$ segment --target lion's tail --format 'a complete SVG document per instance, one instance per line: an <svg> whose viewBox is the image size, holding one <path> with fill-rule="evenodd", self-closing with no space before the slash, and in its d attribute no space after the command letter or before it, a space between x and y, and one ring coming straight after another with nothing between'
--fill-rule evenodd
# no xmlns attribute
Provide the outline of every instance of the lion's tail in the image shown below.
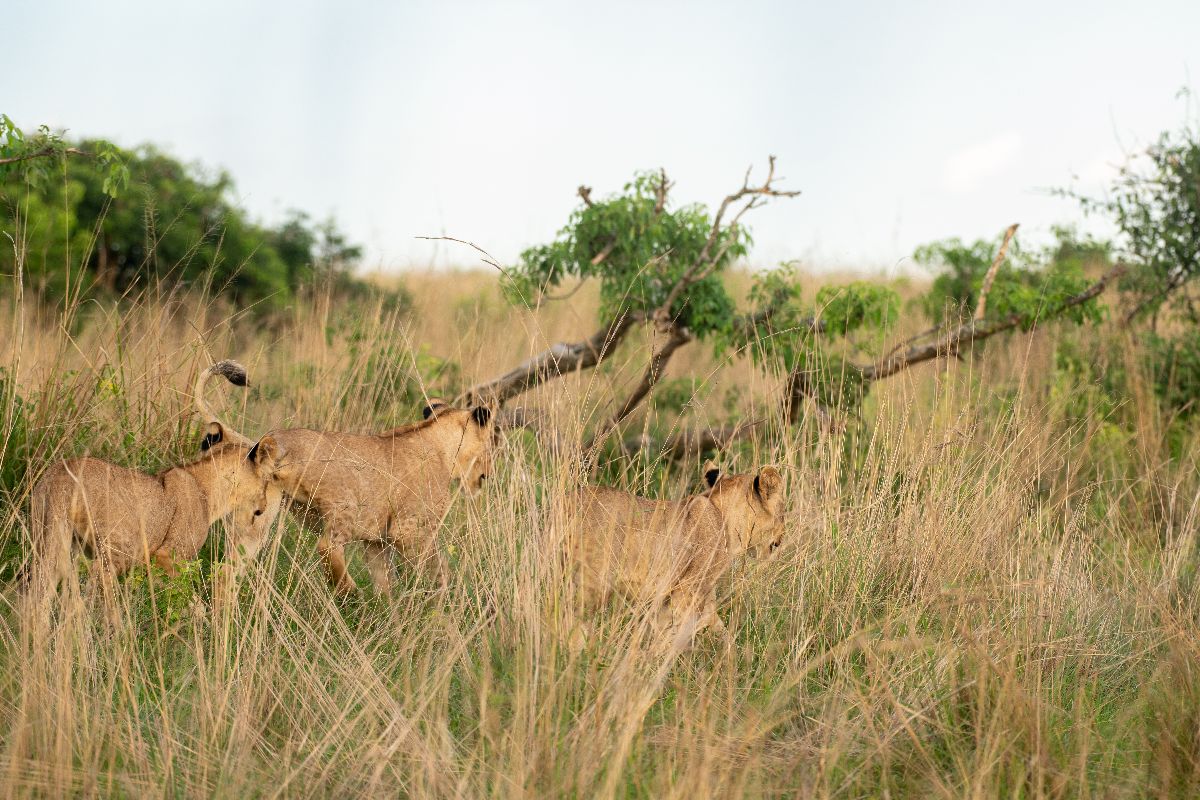
<svg viewBox="0 0 1200 800"><path fill-rule="evenodd" d="M216 424L220 426L223 438L248 447L255 443L223 421L204 398L204 390L209 380L215 376L222 376L235 386L248 386L247 370L238 362L231 360L222 360L210 366L199 375L194 388L194 401L206 424Z"/></svg>

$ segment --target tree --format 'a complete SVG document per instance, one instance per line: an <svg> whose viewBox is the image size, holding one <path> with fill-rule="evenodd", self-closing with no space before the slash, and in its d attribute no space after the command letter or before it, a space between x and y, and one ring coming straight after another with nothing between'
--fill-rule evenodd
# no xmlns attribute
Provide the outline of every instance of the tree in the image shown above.
<svg viewBox="0 0 1200 800"><path fill-rule="evenodd" d="M0 116L0 201L11 209L20 255L10 249L0 254L0 270L15 273L19 256L25 281L44 296L55 300L79 289L116 296L159 282L205 286L239 304L268 309L287 303L299 287L330 276L343 288L352 284L351 271L362 251L348 243L332 221L315 224L304 213L292 211L278 228L258 224L232 202L233 182L227 173L207 174L198 167L186 165L148 145L128 151L97 139L73 144L45 128L28 138L5 116Z"/></svg>
<svg viewBox="0 0 1200 800"><path fill-rule="evenodd" d="M1089 197L1066 191L1061 193L1077 198L1086 212L1107 215L1119 230L1119 250L1130 268L1119 286L1126 302L1125 323L1130 323L1140 318L1157 316L1164 305L1170 303L1193 323L1200 322L1200 316L1187 289L1200 275L1200 133L1194 125L1186 125L1175 133L1163 132L1155 144L1134 155L1124 165L1104 198Z"/></svg>
<svg viewBox="0 0 1200 800"><path fill-rule="evenodd" d="M798 192L776 189L775 162L771 157L764 182L753 185L748 171L740 189L725 197L713 215L700 203L674 207L666 171L640 173L618 193L597 201L588 187L578 189L581 202L553 242L524 251L517 266L503 270L506 293L512 301L531 305L546 299L567 278L599 280L601 297L600 326L592 335L575 343L559 343L501 375L467 390L467 400L503 403L547 381L602 364L637 326L649 326L655 336L643 375L592 432L584 449L600 445L652 393L673 353L696 340L707 340L716 350L749 355L757 363L787 377L782 403L787 421L796 423L809 399L824 417L858 404L873 383L895 375L916 364L948 355L1008 330L1029 329L1042 320L1062 318L1077 322L1099 318L1093 301L1119 272L1115 269L1090 284L1077 264L1002 266L1016 226L1011 227L988 267L955 275L958 285L938 288L942 295L961 294L961 308L972 313L940 316L935 326L879 355L883 338L899 318L899 298L888 287L866 282L820 287L812 304L804 303L795 272L787 267L758 274L746 310L737 309L723 282L724 274L735 260L748 252L751 239L742 219L770 198L795 196ZM662 443L661 452L674 457L721 445L752 430L751 424L713 430L681 431ZM928 253L950 254L960 245L927 248ZM977 242L971 253L994 252L996 248ZM528 420L529 413L518 409L509 419ZM854 360L858 352L870 355L865 363Z"/></svg>

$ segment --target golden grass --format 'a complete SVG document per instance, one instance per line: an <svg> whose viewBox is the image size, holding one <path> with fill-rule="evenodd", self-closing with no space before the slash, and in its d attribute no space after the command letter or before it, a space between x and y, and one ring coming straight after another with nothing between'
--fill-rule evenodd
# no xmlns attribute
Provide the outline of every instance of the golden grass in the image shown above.
<svg viewBox="0 0 1200 800"><path fill-rule="evenodd" d="M611 608L584 652L573 657L552 629L558 570L541 512L543 501L577 480L551 442L513 434L483 497L459 500L441 532L454 576L445 596L405 575L391 597L336 603L316 565L311 536L287 524L245 578L236 603L210 606L184 581L132 575L107 599L87 580L51 613L29 614L9 586L0 631L0 794L7 796L812 797L1185 797L1200 791L1200 673L1195 436L1189 429L1172 451L1166 416L1137 381L1124 432L1098 414L1070 415L1090 390L1057 372L1053 353L1066 332L1053 329L990 344L984 356L915 369L879 386L844 435L822 429L814 418L791 430L779 418L779 382L740 357L717 359L700 343L679 352L670 376L699 378L687 424L751 416L768 420L753 440L722 456L730 468L773 461L790 475L789 534L779 559L739 566L722 587L721 612L735 636L732 649L705 635L683 653L651 640L635 609ZM407 381L425 377L429 393L444 391L434 358L461 364L460 384L491 376L555 341L591 334L597 322L591 287L532 313L504 306L491 274L466 272L402 276L416 303L411 317L343 308L319 293L267 328L195 297L147 297L120 308L84 304L67 318L24 301L7 305L0 329L14 331L3 357L25 407L26 437L18 453L15 399L3 408L4 454L30 463L0 521L2 540L17 543L26 532L26 497L38 470L53 458L86 452L149 469L192 455L199 437L190 415L189 381L212 358L236 357L248 366L255 389L225 399L238 426L252 435L289 424L369 431L417 416ZM615 392L644 367L645 342L627 341L610 367L543 387L528 398L569 438L610 409ZM640 463L605 478L672 497L699 488L699 466ZM651 405L629 425L671 426L676 411ZM1136 373L1138 346L1107 333L1116 359Z"/></svg>

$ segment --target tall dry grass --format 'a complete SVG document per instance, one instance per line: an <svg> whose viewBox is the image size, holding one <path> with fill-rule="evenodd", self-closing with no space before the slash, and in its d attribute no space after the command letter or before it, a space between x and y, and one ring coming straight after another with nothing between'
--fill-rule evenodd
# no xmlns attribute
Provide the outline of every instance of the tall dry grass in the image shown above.
<svg viewBox="0 0 1200 800"><path fill-rule="evenodd" d="M811 797L1187 797L1200 792L1200 672L1195 435L1173 456L1166 413L1136 380L1130 429L1119 430L1088 401L1090 388L1057 370L1054 351L1070 332L1049 330L995 344L980 358L921 368L880 386L844 433L825 430L814 420L790 429L779 419L779 383L743 359L715 357L693 344L672 364L672 377L695 376L686 422L763 417L755 439L721 456L730 469L777 463L789 474L788 536L778 559L739 565L722 586L720 611L734 635L733 647L706 635L682 653L651 639L635 608L610 607L583 652L574 656L552 628L560 581L541 509L578 478L554 437L511 434L483 497L459 500L440 534L453 571L444 595L405 574L391 596L335 602L315 561L312 538L287 521L245 576L235 604L207 603L207 562L174 579L138 571L106 598L86 578L49 613L26 613L14 584L5 589L0 636L0 794L6 796ZM586 291L533 312L504 307L491 275L466 273L404 276L416 302L413 314L341 306L319 292L267 327L201 296L150 294L117 307L80 303L55 310L10 297L0 324L7 331L3 453L27 468L14 479L0 523L9 556L27 533L25 502L39 471L54 458L87 452L151 471L193 455L198 441L187 388L212 358L234 357L248 365L255 389L224 398L238 427L252 434L291 424L366 431L415 417L418 397L493 374L555 340L592 332L596 299ZM620 385L642 369L645 343L630 341L610 368L550 384L527 399L568 439L606 411ZM664 497L699 489L699 467L640 460L604 471L604 479ZM675 425L674 410L652 406L631 427ZM1138 346L1113 335L1113 354L1137 374ZM221 557L218 535L204 557Z"/></svg>

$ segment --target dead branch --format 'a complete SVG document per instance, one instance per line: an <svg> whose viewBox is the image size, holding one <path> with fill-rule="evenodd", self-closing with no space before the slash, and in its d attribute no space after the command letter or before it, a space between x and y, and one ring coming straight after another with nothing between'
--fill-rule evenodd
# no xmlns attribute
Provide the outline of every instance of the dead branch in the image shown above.
<svg viewBox="0 0 1200 800"><path fill-rule="evenodd" d="M642 378L613 417L593 434L585 448L589 451L606 438L649 394L659 380L666 365L677 349L692 341L694 337L686 327L673 324L658 332L667 336L666 341L654 349Z"/></svg>
<svg viewBox="0 0 1200 800"><path fill-rule="evenodd" d="M654 215L658 216L664 211L670 189L674 186L674 182L669 181L664 167L660 171L660 180L655 192L656 196L656 200L654 210Z"/></svg>
<svg viewBox="0 0 1200 800"><path fill-rule="evenodd" d="M580 185L577 189L577 193L585 205L589 207L594 206L591 196L592 188L585 185Z"/></svg>
<svg viewBox="0 0 1200 800"><path fill-rule="evenodd" d="M1014 223L1007 228L1001 245L983 280L977 304L975 317L982 320L985 315L987 297L999 268L1005 260L1010 243L1019 227L1019 223Z"/></svg>
<svg viewBox="0 0 1200 800"><path fill-rule="evenodd" d="M633 326L645 318L644 313L632 312L623 315L584 340L573 343L558 343L497 378L471 387L463 397L469 403L491 402L502 404L508 399L534 388L544 382L577 371L597 366L628 333Z"/></svg>
<svg viewBox="0 0 1200 800"><path fill-rule="evenodd" d="M799 191L778 190L772 186L775 179L775 156L768 157L768 174L762 184L753 187L749 184L751 168L747 169L742 186L739 190L725 197L715 214L709 235L696 260L685 272L669 293L659 312L668 314L676 302L690 286L708 277L720 264L733 243L733 237L729 236L714 255L713 250L724 233L732 234L736 230L740 220L745 213L760 206L769 197L793 197L799 195ZM727 225L722 222L730 207L748 197L750 198Z"/></svg>
<svg viewBox="0 0 1200 800"><path fill-rule="evenodd" d="M1015 328L1021 324L1023 317L1019 314L1013 314L1003 319L990 321L979 319L972 319L947 332L932 342L912 346L900 352L892 354L872 364L857 367L865 380L872 382L890 377L916 364L948 355L956 355L963 347ZM1098 296L1118 277L1125 272L1125 265L1117 265L1086 289L1068 299L1060 306L1059 311L1080 305Z"/></svg>

